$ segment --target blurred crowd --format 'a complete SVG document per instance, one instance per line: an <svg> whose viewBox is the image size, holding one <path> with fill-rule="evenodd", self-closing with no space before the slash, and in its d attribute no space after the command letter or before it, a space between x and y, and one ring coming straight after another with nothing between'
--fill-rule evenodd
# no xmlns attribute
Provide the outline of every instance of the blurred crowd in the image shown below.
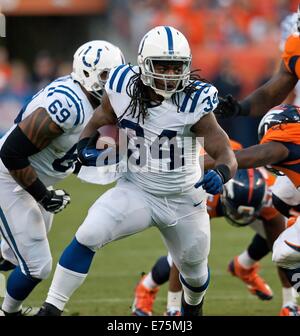
<svg viewBox="0 0 300 336"><path fill-rule="evenodd" d="M190 42L193 54L193 69L201 69L201 75L216 85L222 97L229 93L238 98L244 97L248 93L270 78L276 67L280 58L279 44L280 38L280 24L285 17L297 9L298 0L164 0L109 0L109 5L105 14L107 27L104 34L97 38L110 40L113 34L123 42L120 46L127 49L132 56L129 60L134 61L141 38L150 28L156 25L171 25L182 31L186 35ZM51 56L51 50L41 51L35 56L31 64L25 64L20 60L10 59L7 50L2 46L0 52L0 132L10 126L19 110L29 97L54 78L71 72L71 60L58 61ZM92 23L96 25L102 20L97 20Z"/></svg>
<svg viewBox="0 0 300 336"><path fill-rule="evenodd" d="M184 33L190 42L193 54L193 67L202 69L203 76L210 80L217 78L220 84L220 76L230 81L234 80L240 88L235 87L235 93L242 96L248 93L274 71L275 60L279 58L280 22L289 14L297 9L298 1L291 0L185 0L114 0L110 12L111 24L134 50L138 50L138 44L145 32L155 25L172 25Z"/></svg>
<svg viewBox="0 0 300 336"><path fill-rule="evenodd" d="M4 133L13 123L16 116L27 101L39 90L57 77L66 75L71 72L72 66L70 62L58 62L52 57L48 51L42 51L33 59L32 69L28 67L25 63L20 60L10 60L7 49L2 45L0 48L0 128L0 134Z"/></svg>

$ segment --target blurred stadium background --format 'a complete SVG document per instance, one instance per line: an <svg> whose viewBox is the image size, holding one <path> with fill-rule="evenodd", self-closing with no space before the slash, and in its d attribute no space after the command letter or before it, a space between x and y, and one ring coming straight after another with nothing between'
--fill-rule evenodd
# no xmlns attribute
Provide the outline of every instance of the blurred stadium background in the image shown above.
<svg viewBox="0 0 300 336"><path fill-rule="evenodd" d="M0 9L6 19L6 38L0 38L0 136L9 128L24 103L39 89L56 77L70 73L73 53L84 42L94 39L105 39L120 46L129 62L135 63L138 44L145 32L155 25L171 25L182 31L190 41L193 55L193 68L202 69L202 75L215 84L222 96L229 93L238 98L243 97L268 79L275 70L279 60L280 23L287 15L296 10L299 1L289 0L135 0L0 0ZM112 244L104 248L94 262L91 273L86 282L74 296L68 306L69 314L92 315L129 315L134 287L141 271L148 271L157 257L166 253L157 231L151 230ZM205 314L210 315L277 315L280 308L281 292L275 269L268 256L262 263L262 274L274 290L275 296L271 302L262 302L249 294L243 284L226 273L226 267L231 258L245 248L252 235L249 229L235 229L222 220L214 220L212 224L212 246L210 260L212 278L205 305ZM62 184L72 195L72 205L56 218L50 239L55 264L63 249L70 240L86 215L87 209L104 190L98 186L84 184L72 177ZM259 120L247 118L239 118L234 120L219 121L231 137L246 146L256 143L256 128ZM41 305L50 284L50 279L41 284L26 303L32 305ZM163 314L166 298L166 287L159 293L155 308L155 314Z"/></svg>

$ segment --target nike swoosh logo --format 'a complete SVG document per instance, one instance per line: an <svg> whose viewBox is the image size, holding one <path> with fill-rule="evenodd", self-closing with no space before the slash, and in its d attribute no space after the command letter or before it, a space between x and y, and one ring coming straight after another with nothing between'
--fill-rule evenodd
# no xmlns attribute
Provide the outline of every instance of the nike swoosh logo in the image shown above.
<svg viewBox="0 0 300 336"><path fill-rule="evenodd" d="M283 241L290 247L296 251L300 253L300 246L298 245L293 244L287 241L287 240Z"/></svg>
<svg viewBox="0 0 300 336"><path fill-rule="evenodd" d="M87 158L94 155L95 154L85 154L86 159Z"/></svg>
<svg viewBox="0 0 300 336"><path fill-rule="evenodd" d="M71 108L73 105L69 103L69 102L66 97L65 99L69 107Z"/></svg>
<svg viewBox="0 0 300 336"><path fill-rule="evenodd" d="M202 201L193 205L195 207L196 207L202 203L203 201L202 199Z"/></svg>

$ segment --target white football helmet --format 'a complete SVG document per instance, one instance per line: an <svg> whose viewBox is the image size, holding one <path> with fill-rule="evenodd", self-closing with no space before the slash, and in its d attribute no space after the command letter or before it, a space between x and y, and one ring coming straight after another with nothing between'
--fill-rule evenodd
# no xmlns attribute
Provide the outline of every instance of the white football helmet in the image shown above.
<svg viewBox="0 0 300 336"><path fill-rule="evenodd" d="M149 31L142 39L140 43L137 61L141 71L141 79L145 85L150 86L157 94L161 95L165 98L169 98L176 92L182 91L188 84L190 76L191 57L191 52L189 44L187 40L183 34L174 28L169 26L158 26ZM174 75L158 74L155 71L153 61L182 61L182 73ZM156 79L164 81L165 86L164 90L157 88L155 81ZM172 89L168 89L168 81L177 81L176 87Z"/></svg>
<svg viewBox="0 0 300 336"><path fill-rule="evenodd" d="M105 84L111 69L126 62L120 49L114 45L104 40L94 40L96 41L91 41L84 44L78 48L74 55L73 62L73 71L71 75L73 79L81 84L86 90L99 99L101 98Z"/></svg>

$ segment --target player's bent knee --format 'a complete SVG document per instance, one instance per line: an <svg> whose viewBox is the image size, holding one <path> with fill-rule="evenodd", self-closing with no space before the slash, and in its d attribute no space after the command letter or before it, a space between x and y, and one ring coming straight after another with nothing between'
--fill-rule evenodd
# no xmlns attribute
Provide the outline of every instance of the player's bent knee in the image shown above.
<svg viewBox="0 0 300 336"><path fill-rule="evenodd" d="M93 251L101 247L106 244L113 239L111 230L114 224L112 223L113 219L106 215L100 218L102 219L91 220L88 216L82 225L81 225L76 233L76 238L79 243L89 248Z"/></svg>
<svg viewBox="0 0 300 336"><path fill-rule="evenodd" d="M207 258L209 251L209 241L207 235L206 235L202 233L192 239L188 247L182 251L181 255L179 257L182 268L194 268L196 269L200 267L201 269L201 265L206 263L207 262Z"/></svg>

